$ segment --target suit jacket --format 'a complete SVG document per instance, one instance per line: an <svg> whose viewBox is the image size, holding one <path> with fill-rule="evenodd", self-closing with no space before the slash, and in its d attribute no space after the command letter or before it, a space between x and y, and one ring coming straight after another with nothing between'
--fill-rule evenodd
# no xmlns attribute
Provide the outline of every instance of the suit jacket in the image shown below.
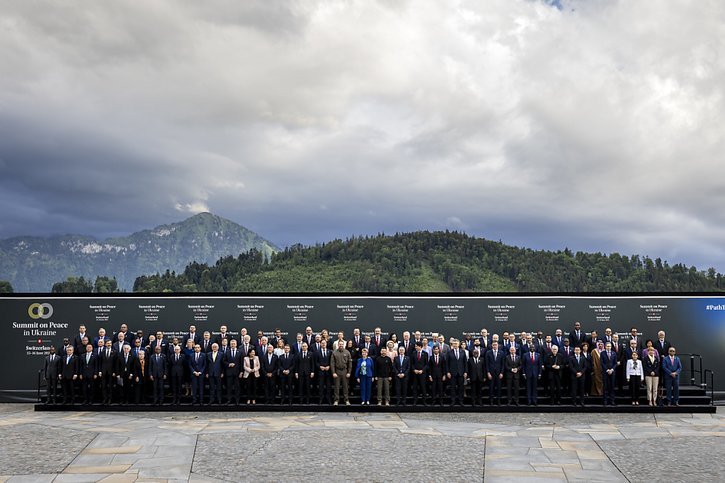
<svg viewBox="0 0 725 483"><path fill-rule="evenodd" d="M268 354L265 354L259 357L261 369L261 371L264 375L269 374L277 374L279 366L278 361L279 359L277 355L273 354L271 355L271 362Z"/></svg>
<svg viewBox="0 0 725 483"><path fill-rule="evenodd" d="M286 339L282 336L281 336L278 338L274 336L269 339L269 343L274 347L276 348L278 344L278 341L281 340L286 344L287 343Z"/></svg>
<svg viewBox="0 0 725 483"><path fill-rule="evenodd" d="M366 377L373 377L375 368L374 361L372 358L368 357L365 359L362 358L358 359L355 371L355 377L360 379L363 364L367 365L366 366Z"/></svg>
<svg viewBox="0 0 725 483"><path fill-rule="evenodd" d="M314 372L314 353L308 350L306 353L302 352L296 358L295 373L300 376L307 377Z"/></svg>
<svg viewBox="0 0 725 483"><path fill-rule="evenodd" d="M120 376L124 379L128 379L129 375L136 375L140 373L140 365L137 358L131 354L128 355L128 361L126 361L124 354L119 354L117 358L117 367L116 374Z"/></svg>
<svg viewBox="0 0 725 483"><path fill-rule="evenodd" d="M197 332L194 333L192 338L192 334L188 331L184 336L182 344L185 348L188 340L193 338L194 342L194 344L198 344L201 342L202 336Z"/></svg>
<svg viewBox="0 0 725 483"><path fill-rule="evenodd" d="M548 370L550 374L555 375L561 376L562 373L565 366L565 357L560 353L555 354L548 352L544 358L544 367ZM559 366L558 370L553 369L553 365Z"/></svg>
<svg viewBox="0 0 725 483"><path fill-rule="evenodd" d="M414 370L422 370L424 376L428 370L428 356L427 352L421 350L420 354L420 358L418 358L418 352L413 350L413 354L410 356L412 368Z"/></svg>
<svg viewBox="0 0 725 483"><path fill-rule="evenodd" d="M222 339L226 339L229 344L233 338L228 332L226 334L222 335L221 333L213 336L212 339L215 343L219 344L220 348L222 345Z"/></svg>
<svg viewBox="0 0 725 483"><path fill-rule="evenodd" d="M94 350L96 350L98 346L98 342L102 339L101 338L100 336L95 336L92 340L94 348ZM103 337L104 342L104 346L106 340L112 340L112 338L107 335Z"/></svg>
<svg viewBox="0 0 725 483"><path fill-rule="evenodd" d="M135 338L135 334L129 331L125 332L124 342L130 345L131 345L133 341ZM113 338L114 347L115 349L115 344L118 340L118 336L119 332L115 332L117 333L114 333Z"/></svg>
<svg viewBox="0 0 725 483"><path fill-rule="evenodd" d="M189 357L189 365L192 372L200 372L203 376L206 372L207 362L206 354L200 352L197 359L197 354L196 352Z"/></svg>
<svg viewBox="0 0 725 483"><path fill-rule="evenodd" d="M237 348L233 357L232 355L232 351L230 347L222 357L222 364L224 368L225 375L228 377L236 377L238 378L243 369L243 359L242 352ZM232 368L229 364L233 364ZM266 353L264 357L266 360Z"/></svg>
<svg viewBox="0 0 725 483"><path fill-rule="evenodd" d="M149 353L151 354L155 354L155 348L158 346L162 347L161 348L161 353L163 354L167 354L168 348L169 345L165 339L161 339L161 340L158 339L149 345Z"/></svg>
<svg viewBox="0 0 725 483"><path fill-rule="evenodd" d="M260 372L261 366L259 358L260 357L255 355L253 359L251 359L248 357L244 358L243 364L244 368L243 378L256 377L260 377Z"/></svg>
<svg viewBox="0 0 725 483"><path fill-rule="evenodd" d="M583 357L581 355L578 362L576 356L572 355L569 361L569 366L572 372L572 377L578 372L586 373L588 368L587 360Z"/></svg>
<svg viewBox="0 0 725 483"><path fill-rule="evenodd" d="M148 357L149 369L149 374L155 378L161 378L168 374L167 361L165 354L154 354Z"/></svg>
<svg viewBox="0 0 725 483"><path fill-rule="evenodd" d="M88 362L87 361L87 354L85 353L79 357L80 361L80 375L82 375L84 379L92 379L94 375L96 375L98 371L98 358L93 351Z"/></svg>
<svg viewBox="0 0 725 483"><path fill-rule="evenodd" d="M507 356L510 355L509 349L510 351L511 344L508 340L504 345L504 352ZM521 354L521 347L519 344L515 343L514 342L514 346L516 350L516 354L520 356Z"/></svg>
<svg viewBox="0 0 725 483"><path fill-rule="evenodd" d="M572 348L575 347L580 346L586 340L586 336L584 332L580 330L580 332L578 338L576 332L577 331L573 330L569 333L568 337L570 341L570 345Z"/></svg>
<svg viewBox="0 0 725 483"><path fill-rule="evenodd" d="M112 348L110 353L107 357L107 351L104 347L99 357L98 366L98 372L104 375L110 375L117 371L117 353Z"/></svg>
<svg viewBox="0 0 725 483"><path fill-rule="evenodd" d="M504 363L505 377L509 378L512 377L517 380L520 377L522 365L521 361L521 357L517 356L512 361L510 353L504 358ZM512 370L513 368L518 369L515 374Z"/></svg>
<svg viewBox="0 0 725 483"><path fill-rule="evenodd" d="M57 379L60 373L61 357L56 354L55 353L53 362L51 360L51 356L49 355L45 357L44 370L44 375L45 379Z"/></svg>
<svg viewBox="0 0 725 483"><path fill-rule="evenodd" d="M75 337L73 341L74 351L75 349L75 354L78 355L85 353L85 350L81 351L84 347L82 343L82 338L79 332ZM91 339L90 335L87 331L84 336L87 337L90 342L92 340Z"/></svg>
<svg viewBox="0 0 725 483"><path fill-rule="evenodd" d="M210 350L210 352L206 354L207 358L207 373L209 377L221 377L222 373L223 366L222 364L223 356L221 352L217 352L215 359L213 354Z"/></svg>
<svg viewBox="0 0 725 483"><path fill-rule="evenodd" d="M611 352L611 357L607 357L607 351L600 352L600 361L602 372L606 371L610 369L616 369L617 365L617 355L613 352Z"/></svg>
<svg viewBox="0 0 725 483"><path fill-rule="evenodd" d="M402 339L398 344L398 347L404 347L405 349L405 353L407 356L411 356L414 351L415 353L415 346L413 341L411 340L408 341L408 345L409 346L405 347L405 343Z"/></svg>
<svg viewBox="0 0 725 483"><path fill-rule="evenodd" d="M466 357L462 350L459 349L459 357L457 358L455 357L455 353L452 348L448 353L446 357L447 368L447 372L450 373L452 377L462 376L466 373L467 367L467 362Z"/></svg>
<svg viewBox="0 0 725 483"><path fill-rule="evenodd" d="M654 349L655 348L661 357L664 356L668 355L668 351L671 346L670 342L665 339L663 343L661 343L659 339L658 339L653 342Z"/></svg>
<svg viewBox="0 0 725 483"><path fill-rule="evenodd" d="M429 375L435 379L439 379L447 375L447 367L446 358L439 354L438 357L438 361L437 365L435 355L431 355L429 359Z"/></svg>
<svg viewBox="0 0 725 483"><path fill-rule="evenodd" d="M117 354L122 354L123 352L123 345L130 345L130 343L126 340L124 340L123 344L121 344L117 341L115 341L112 345L112 349L116 351Z"/></svg>
<svg viewBox="0 0 725 483"><path fill-rule="evenodd" d="M498 350L495 357L493 352L495 351L491 350L485 353L485 358L487 373L489 373L494 377L496 377L504 372L504 360L506 356L502 350Z"/></svg>
<svg viewBox="0 0 725 483"><path fill-rule="evenodd" d="M678 377L682 369L682 365L679 357L677 356L674 357L674 362L670 359L670 355L663 357L661 363L665 378L671 378L670 373L675 372L677 373Z"/></svg>
<svg viewBox="0 0 725 483"><path fill-rule="evenodd" d="M62 357L60 368L60 375L65 379L72 379L73 376L79 374L79 362L78 357L74 353L71 357L69 361L67 354Z"/></svg>
<svg viewBox="0 0 725 483"><path fill-rule="evenodd" d="M472 382L480 381L484 381L486 378L485 361L483 357L479 355L477 363L474 357L468 358L468 373L469 377Z"/></svg>
<svg viewBox="0 0 725 483"><path fill-rule="evenodd" d="M292 375L295 371L296 361L295 363L296 356L290 352L289 354L283 354L278 357L278 370L280 375L284 375L283 371L287 370L290 371L288 375Z"/></svg>
<svg viewBox="0 0 725 483"><path fill-rule="evenodd" d="M656 357L653 358L653 361L650 361L649 355L642 358L643 370L644 376L649 376L654 372L655 377L659 377L661 365L660 364L660 360Z"/></svg>
<svg viewBox="0 0 725 483"><path fill-rule="evenodd" d="M393 364L395 375L404 374L406 377L410 371L410 358L407 356L403 356L402 363L400 355L396 355L393 360Z"/></svg>
<svg viewBox="0 0 725 483"><path fill-rule="evenodd" d="M169 374L173 377L183 377L185 368L187 363L185 354L181 353L180 352L178 362L176 359L176 354L170 355L167 359L168 370Z"/></svg>
<svg viewBox="0 0 725 483"><path fill-rule="evenodd" d="M542 359L540 354L534 351L533 353L526 354L521 356L522 362L522 367L524 375L528 378L536 378L540 377L544 367L543 366ZM534 359L532 362L532 354Z"/></svg>
<svg viewBox="0 0 725 483"><path fill-rule="evenodd" d="M290 353L294 355L296 355L302 352L301 346L303 341L305 340L301 341L300 340L299 347L297 341L295 341L291 344L290 345Z"/></svg>
<svg viewBox="0 0 725 483"><path fill-rule="evenodd" d="M201 347L201 352L203 353L207 353L207 354L212 352L212 348L213 342L210 338L208 342L202 338L202 339L199 344Z"/></svg>
<svg viewBox="0 0 725 483"><path fill-rule="evenodd" d="M319 351L314 354L314 358L315 372L319 372L321 366L330 366L331 351L329 349L325 349L325 356L324 358L321 351ZM331 367L329 372L328 370L328 375L331 371Z"/></svg>
<svg viewBox="0 0 725 483"><path fill-rule="evenodd" d="M376 357L379 353L380 352L377 346L371 342L371 343L366 346L366 345L364 341L359 347L361 351L364 347L368 349L368 356L371 357Z"/></svg>

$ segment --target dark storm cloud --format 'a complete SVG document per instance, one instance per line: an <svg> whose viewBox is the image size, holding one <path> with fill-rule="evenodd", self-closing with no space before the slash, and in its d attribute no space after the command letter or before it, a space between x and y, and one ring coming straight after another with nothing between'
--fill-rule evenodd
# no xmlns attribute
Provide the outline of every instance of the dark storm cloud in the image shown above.
<svg viewBox="0 0 725 483"><path fill-rule="evenodd" d="M646 254L725 271L725 194L721 153L725 151L725 76L722 2L704 1L695 8L678 2L656 5L633 2L562 2L559 10L546 2L502 0L484 3L464 0L456 2L105 2L81 4L6 2L0 17L0 200L6 208L0 218L0 236L77 232L103 236L126 233L208 210L248 226L278 244L309 243L358 234L448 228L524 246Z"/></svg>

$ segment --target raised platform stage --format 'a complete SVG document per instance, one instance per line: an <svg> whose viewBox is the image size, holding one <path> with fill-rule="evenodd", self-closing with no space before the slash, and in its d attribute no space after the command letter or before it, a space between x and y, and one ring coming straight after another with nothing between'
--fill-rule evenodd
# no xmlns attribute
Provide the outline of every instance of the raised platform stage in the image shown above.
<svg viewBox="0 0 725 483"><path fill-rule="evenodd" d="M231 411L248 412L383 412L410 413L424 412L461 413L509 412L522 413L552 413L575 412L598 413L716 413L716 407L704 389L696 386L681 386L679 406L660 406L650 407L643 398L638 406L632 406L627 396L616 396L617 406L603 405L601 396L590 396L586 398L584 407L572 405L570 397L563 397L560 405L550 404L549 398L542 394L538 396L538 406L526 406L525 391L520 392L519 406L508 406L504 397L501 405L487 405L487 393L484 390L484 403L481 407L471 405L470 398L466 398L467 403L463 406L451 406L445 401L443 405L412 405L413 398L409 395L407 405L395 405L396 398L392 397L390 406L378 406L374 397L370 405L361 406L358 394L350 397L351 405L303 404L266 404L260 401L255 405L210 404L192 405L189 398L184 398L182 404L174 405L167 403L160 406L144 404L81 405L83 404L65 405L60 404L48 405L42 402L34 406L36 411L80 411L143 412L227 412Z"/></svg>

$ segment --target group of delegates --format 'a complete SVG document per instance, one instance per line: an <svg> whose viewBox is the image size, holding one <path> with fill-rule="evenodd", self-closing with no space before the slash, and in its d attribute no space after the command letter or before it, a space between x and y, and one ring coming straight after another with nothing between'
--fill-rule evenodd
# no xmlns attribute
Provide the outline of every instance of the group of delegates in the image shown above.
<svg viewBox="0 0 725 483"><path fill-rule="evenodd" d="M289 342L278 328L268 338L261 329L253 339L244 327L234 336L223 325L218 332L198 332L193 324L184 335L167 337L160 330L146 337L142 331L131 332L125 323L110 337L102 327L96 336L89 335L83 324L73 340L67 338L57 350L51 347L44 364L48 404L73 404L79 395L83 404L182 404L256 404L258 399L267 404L350 404L351 393L359 394L361 405L370 405L374 387L378 406L389 406L394 396L396 405L464 405L483 406L486 392L488 404L501 406L504 386L506 405L519 405L521 384L525 386L527 403L536 407L540 388L554 406L568 396L572 405L584 406L586 400L598 395L604 405L616 405L616 393L623 395L626 382L631 405L639 405L644 384L647 404L678 406L681 361L662 330L654 340L645 340L633 326L624 343L608 327L600 337L596 331L585 333L578 321L566 335L558 328L552 336L541 332L489 334L487 330L447 340L441 333L426 338L419 331L385 335L379 327L364 335L357 327L348 340L340 330L333 339L326 328L315 334L310 326ZM667 396L658 398L658 388L663 386Z"/></svg>

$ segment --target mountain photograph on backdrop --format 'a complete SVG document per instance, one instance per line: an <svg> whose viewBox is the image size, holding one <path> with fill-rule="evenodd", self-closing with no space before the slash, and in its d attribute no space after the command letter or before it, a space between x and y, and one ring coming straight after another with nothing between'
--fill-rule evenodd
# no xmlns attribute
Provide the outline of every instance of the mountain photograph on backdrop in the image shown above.
<svg viewBox="0 0 725 483"><path fill-rule="evenodd" d="M305 246L298 244L282 249L259 235L231 221L209 213L201 213L178 223L164 225L127 236L99 241L88 236L68 235L48 238L16 237L0 241L0 276L6 291L72 293L145 292L149 293L230 292L500 292L687 292L722 291L725 287L721 274L713 268L703 270L646 256L576 252L566 249L555 251L521 248L455 231L420 231L390 235L358 236Z"/></svg>

